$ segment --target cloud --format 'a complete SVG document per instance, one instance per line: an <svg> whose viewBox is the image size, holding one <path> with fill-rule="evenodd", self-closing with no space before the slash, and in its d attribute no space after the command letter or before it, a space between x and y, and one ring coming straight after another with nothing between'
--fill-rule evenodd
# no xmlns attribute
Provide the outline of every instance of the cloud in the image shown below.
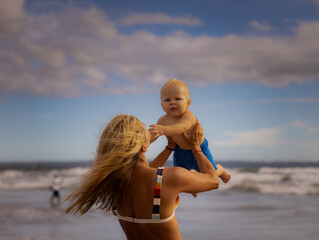
<svg viewBox="0 0 319 240"><path fill-rule="evenodd" d="M179 25L196 26L204 24L198 19L191 16L175 17L170 16L166 14L160 13L133 13L121 19L118 23L119 25L130 26L128 25L145 24L172 24Z"/></svg>
<svg viewBox="0 0 319 240"><path fill-rule="evenodd" d="M294 127L304 127L306 124L300 120L298 119L297 119L293 121L290 125Z"/></svg>
<svg viewBox="0 0 319 240"><path fill-rule="evenodd" d="M269 25L265 22L260 22L253 20L255 21L251 21L249 24L249 25L252 29L265 32L272 31L273 29L273 27Z"/></svg>
<svg viewBox="0 0 319 240"><path fill-rule="evenodd" d="M313 127L309 127L308 126L307 131L311 133L315 133L319 130L318 129Z"/></svg>
<svg viewBox="0 0 319 240"><path fill-rule="evenodd" d="M19 32L23 23L24 17L25 17L24 12L23 6L24 4L24 0L3 0L5 1L1 1L0 6L0 39L8 37Z"/></svg>
<svg viewBox="0 0 319 240"><path fill-rule="evenodd" d="M312 103L319 102L319 98L318 98L300 97L298 98L286 98L279 99L281 98L275 99L264 99L257 102L264 103Z"/></svg>
<svg viewBox="0 0 319 240"><path fill-rule="evenodd" d="M295 127L302 128L311 133L314 133L318 131L318 129L314 127L313 127L306 123L298 119L297 119L290 123L290 126Z"/></svg>
<svg viewBox="0 0 319 240"><path fill-rule="evenodd" d="M319 102L319 98L300 97L298 98L280 98L262 99L258 100L242 101L234 101L218 102L203 104L196 106L196 108L205 109L205 108L220 107L229 107L245 105L261 104L278 103L315 103Z"/></svg>
<svg viewBox="0 0 319 240"><path fill-rule="evenodd" d="M318 6L319 6L319 0L310 0L312 3Z"/></svg>
<svg viewBox="0 0 319 240"><path fill-rule="evenodd" d="M280 128L275 128L273 129L259 129L252 131L230 132L226 133L226 134L229 138L228 140L218 141L213 142L214 147L215 146L225 146L229 147L229 146L233 147L244 146L257 146L270 147L274 146L278 143L278 139L277 138L281 130Z"/></svg>
<svg viewBox="0 0 319 240"><path fill-rule="evenodd" d="M24 92L49 97L77 97L86 95L109 94L142 93L152 91L168 79L174 77L203 86L210 83L224 83L233 82L246 83L250 82L270 86L285 86L292 82L303 83L319 79L319 46L317 42L319 35L319 21L299 22L290 35L266 36L243 36L230 34L220 37L206 36L208 35L193 36L182 31L178 31L162 36L146 31L136 31L130 34L123 34L118 31L116 22L111 21L105 13L93 6L86 9L81 9L71 5L64 8L44 14L33 14L24 11L22 1L0 1L0 8L2 12L11 11L13 13L3 18L14 19L3 22L0 28L0 90L7 93ZM186 23L187 17L178 18L159 13L157 21ZM189 23L196 19L189 17Z"/></svg>
<svg viewBox="0 0 319 240"><path fill-rule="evenodd" d="M11 99L7 97L3 96L1 96L0 99L0 103L10 103L11 101Z"/></svg>

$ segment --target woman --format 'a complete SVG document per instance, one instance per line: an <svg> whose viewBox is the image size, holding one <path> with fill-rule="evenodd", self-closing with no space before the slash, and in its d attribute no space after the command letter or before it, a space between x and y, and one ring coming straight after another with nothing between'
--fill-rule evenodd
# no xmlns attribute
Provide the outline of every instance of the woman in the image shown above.
<svg viewBox="0 0 319 240"><path fill-rule="evenodd" d="M180 192L195 193L215 189L219 187L218 177L213 166L201 151L199 142L203 134L200 124L196 124L189 138L189 145L198 163L201 172L192 172L180 167L161 169L176 144L169 139L168 146L149 164L145 155L150 144L151 138L149 131L136 117L127 115L119 115L112 119L101 135L97 150L96 161L83 180L82 184L66 198L72 202L65 212L79 212L84 215L95 203L100 208L107 211L112 210L118 216L120 224L128 239L182 239L175 214L175 203Z"/></svg>

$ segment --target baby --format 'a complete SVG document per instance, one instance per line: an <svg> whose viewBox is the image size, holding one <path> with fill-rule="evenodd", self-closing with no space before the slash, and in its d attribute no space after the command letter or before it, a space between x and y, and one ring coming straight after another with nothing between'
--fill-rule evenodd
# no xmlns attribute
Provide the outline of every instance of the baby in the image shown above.
<svg viewBox="0 0 319 240"><path fill-rule="evenodd" d="M150 125L150 131L154 139L158 138L159 136L164 135L171 137L176 144L174 151L173 160L175 166L183 167L189 170L195 169L193 170L199 171L199 167L191 150L187 148L186 138L185 140L184 132L189 132L194 126L196 122L196 119L193 113L188 110L191 103L189 91L187 85L182 81L175 79L170 79L161 89L161 105L166 114L159 119L157 123ZM226 183L230 180L230 175L219 163L217 166L213 159L213 157L209 149L207 140L203 137L201 146L201 150L213 165L219 177Z"/></svg>

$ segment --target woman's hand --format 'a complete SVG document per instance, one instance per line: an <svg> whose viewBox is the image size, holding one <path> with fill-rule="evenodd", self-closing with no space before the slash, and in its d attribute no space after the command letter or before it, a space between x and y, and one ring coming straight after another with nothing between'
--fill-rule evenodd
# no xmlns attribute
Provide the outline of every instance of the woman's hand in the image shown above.
<svg viewBox="0 0 319 240"><path fill-rule="evenodd" d="M195 151L196 150L200 150L201 141L203 137L203 130L197 118L196 119L196 123L193 128L189 133L184 132L185 142L188 146L188 148L189 148Z"/></svg>

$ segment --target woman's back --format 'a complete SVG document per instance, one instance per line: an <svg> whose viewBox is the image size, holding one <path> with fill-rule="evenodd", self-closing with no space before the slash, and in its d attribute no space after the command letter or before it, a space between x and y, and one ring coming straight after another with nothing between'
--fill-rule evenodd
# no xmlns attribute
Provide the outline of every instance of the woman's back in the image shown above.
<svg viewBox="0 0 319 240"><path fill-rule="evenodd" d="M120 115L113 118L101 134L95 162L87 174L83 177L82 184L75 189L66 199L72 201L65 213L71 212L85 214L96 203L100 209L108 211L115 207L121 225L128 239L181 239L179 228L175 215L175 201L180 192L193 193L206 191L218 188L219 184L215 169L200 149L199 139L203 136L201 127L197 123L193 129L189 144L201 172L192 172L180 167L167 168L162 171L155 168L163 166L174 147L169 144L149 165L145 155L150 144L151 137L149 132L146 128L136 117L127 115Z"/></svg>
<svg viewBox="0 0 319 240"><path fill-rule="evenodd" d="M169 168L163 170L160 203L160 219L164 219L174 215L172 219L163 223L134 223L121 220L119 221L128 239L181 239L181 237L177 221L174 214L175 210L175 201L178 195L177 191L170 187L172 178L173 169ZM157 180L157 169L149 167L145 165L138 165L132 175L131 183L128 190L126 201L123 207L117 206L117 210L121 216L132 217L139 219L151 219L152 217L153 202L154 196L154 191Z"/></svg>

